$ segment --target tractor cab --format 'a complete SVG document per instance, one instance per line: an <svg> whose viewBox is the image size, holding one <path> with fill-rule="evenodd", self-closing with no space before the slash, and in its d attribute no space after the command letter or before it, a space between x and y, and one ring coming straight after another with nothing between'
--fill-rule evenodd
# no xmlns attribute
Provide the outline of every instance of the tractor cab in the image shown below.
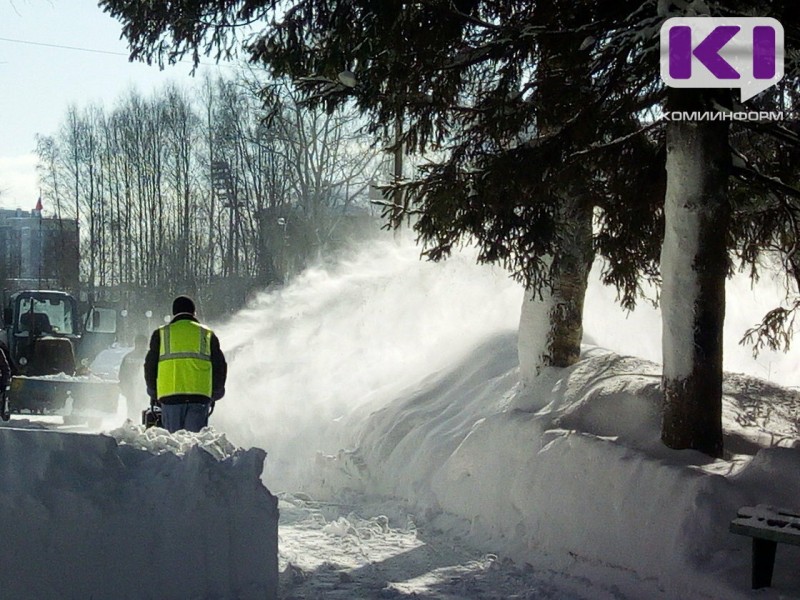
<svg viewBox="0 0 800 600"><path fill-rule="evenodd" d="M25 290L11 295L8 305L3 312L6 340L12 357L22 375L49 375L59 373L71 375L79 371L82 359L87 358L97 344L93 338L95 333L112 341L116 327L116 316L113 310L91 308L86 317L86 323L81 323L77 301L72 295L62 291L40 290Z"/></svg>
<svg viewBox="0 0 800 600"><path fill-rule="evenodd" d="M85 367L100 347L113 341L116 329L116 313L113 309L90 307L85 315L80 315L78 302L67 292L44 290L26 290L13 293L3 311L4 328L0 337L8 346L15 369L8 398L0 410L0 418L7 421L12 413L51 414L63 414L65 419L97 420L98 415L115 414L117 407L118 388L116 381L103 381L82 377L88 371Z"/></svg>
<svg viewBox="0 0 800 600"><path fill-rule="evenodd" d="M74 348L79 339L77 303L71 295L63 292L37 290L17 292L10 297L9 303L3 312L7 342L12 358L16 364L20 373L26 375L46 375L63 372L72 375L76 370L76 364Z"/></svg>
<svg viewBox="0 0 800 600"><path fill-rule="evenodd" d="M48 335L79 335L77 303L72 296L63 292L43 291L18 292L12 296L11 302L12 306L11 310L16 319L12 318L12 326L15 330L15 335L26 337L31 335L35 336Z"/></svg>

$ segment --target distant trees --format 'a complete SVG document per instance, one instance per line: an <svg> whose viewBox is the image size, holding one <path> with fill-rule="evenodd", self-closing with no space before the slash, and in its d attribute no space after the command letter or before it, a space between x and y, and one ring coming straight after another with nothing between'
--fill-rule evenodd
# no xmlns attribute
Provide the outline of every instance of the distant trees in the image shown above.
<svg viewBox="0 0 800 600"><path fill-rule="evenodd" d="M249 145L226 149L233 153L232 164L240 164L242 172L249 173L241 182L245 192L255 197L258 214L270 215L263 223L261 250L274 269L295 273L310 261L315 260L329 247L337 245L345 231L343 222L360 198L363 204L382 158L380 152L362 130L365 121L350 107L344 106L330 112L302 110L298 95L284 79L270 80L254 69L240 83L238 94L251 98L262 97L268 120L255 124L251 130L240 132L236 139L249 141ZM242 220L256 234L256 219Z"/></svg>
<svg viewBox="0 0 800 600"><path fill-rule="evenodd" d="M462 2L377 3L364 1L303 0L286 5L275 2L195 1L190 8L165 2L132 5L121 0L101 0L101 6L121 20L134 57L149 61L227 52L236 44L235 25L264 19L264 29L247 45L252 61L268 65L277 76L290 76L307 93L306 104L332 110L351 101L370 116L371 130L389 137L398 125L408 150L434 151L438 159L424 167L418 179L403 186L429 258L440 259L466 240L477 242L480 261L503 263L529 290L520 327L521 369L528 379L545 366L567 366L577 357L585 279L593 252L605 259L604 280L618 288L623 306L633 306L644 278L662 284L665 412L661 439L672 448L693 448L717 457L722 453L721 402L724 283L735 257L753 269L765 249L781 253L795 273L797 192L784 158L800 139L790 125L770 123L696 123L660 121L662 110L730 110L737 107L728 91L666 90L658 77L658 29L668 16L760 14L778 17L791 37L799 32L794 3L786 1L650 2L565 2L561 0L478 0ZM798 61L789 56L785 87L761 97L756 105L797 109ZM404 217L400 207L390 207L386 215L395 223ZM774 334L781 313L760 330Z"/></svg>
<svg viewBox="0 0 800 600"><path fill-rule="evenodd" d="M366 204L364 191L378 163L377 154L358 131L359 122L346 108L335 114L300 115L285 85L276 97L271 124L264 121L265 114L250 82L242 75L237 79L204 80L199 95L169 85L147 99L134 91L119 100L110 111L100 106L70 107L57 134L38 137L39 176L44 196L59 216L79 218L82 232L82 278L95 288L157 289L162 291L199 290L219 278L248 280L250 286L281 282L336 245L337 224L355 201ZM320 234L308 241L307 230ZM314 144L318 137L325 148Z"/></svg>
<svg viewBox="0 0 800 600"><path fill-rule="evenodd" d="M420 177L403 185L403 193L418 219L416 225L430 258L440 259L466 240L476 240L481 262L501 262L528 288L520 326L520 363L526 380L533 379L542 367L571 365L579 355L582 332L582 309L589 269L595 252L609 256L608 280L618 284L628 305L634 303L640 270L652 273L658 244L642 243L619 229L626 219L598 215L599 231L593 236L594 207L604 210L629 198L626 216L657 240L658 209L647 192L660 184L648 158L656 154L654 138L631 140L643 154L624 169L625 183L639 195L635 198L619 183L621 170L610 162L599 165L601 151L579 154L596 135L598 117L580 109L592 103L589 57L580 28L590 22L595 9L580 17L559 2L493 1L467 3L429 2L410 4L357 2L337 3L309 0L288 6L279 23L265 28L248 47L253 62L267 64L277 76L291 76L306 93L306 104L332 110L352 100L370 117L371 131L391 140L399 130L408 152L430 152L435 158L424 166ZM236 24L268 16L276 3L199 2L193 9L215 18L193 19L164 2L132 7L127 3L108 0L100 4L122 21L135 58L162 60L203 49L227 51ZM609 135L635 132L636 121L612 117ZM395 225L405 217L403 207L389 206L385 214Z"/></svg>

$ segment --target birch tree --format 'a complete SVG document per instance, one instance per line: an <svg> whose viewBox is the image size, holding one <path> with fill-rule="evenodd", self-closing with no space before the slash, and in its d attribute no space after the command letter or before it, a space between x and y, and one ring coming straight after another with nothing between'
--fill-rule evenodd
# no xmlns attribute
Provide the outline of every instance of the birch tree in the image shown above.
<svg viewBox="0 0 800 600"><path fill-rule="evenodd" d="M155 297L180 291L207 295L208 305L216 302L220 309L239 307L250 289L284 282L311 262L335 250L345 209L361 194L366 201L367 169L376 153L364 140L352 111L342 110L333 116L319 112L313 119L299 110L285 83L273 86L283 91L275 110L281 115L267 124L252 69L247 76L205 82L199 95L170 85L146 97L131 90L110 109L94 105L69 107L59 132L38 138L39 176L45 203L61 217L78 219L82 233L81 280L96 296L121 294L153 305ZM221 199L210 176L213 163L220 161L228 165L232 203Z"/></svg>

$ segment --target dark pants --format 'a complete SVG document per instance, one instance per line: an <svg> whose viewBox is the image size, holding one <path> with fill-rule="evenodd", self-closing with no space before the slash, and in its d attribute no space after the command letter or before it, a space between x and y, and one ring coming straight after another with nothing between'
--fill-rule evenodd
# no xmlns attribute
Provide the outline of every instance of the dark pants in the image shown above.
<svg viewBox="0 0 800 600"><path fill-rule="evenodd" d="M204 427L208 426L209 405L204 403L182 403L178 404L164 404L161 406L162 412L162 424L165 429L172 433L182 429L193 432L198 432Z"/></svg>

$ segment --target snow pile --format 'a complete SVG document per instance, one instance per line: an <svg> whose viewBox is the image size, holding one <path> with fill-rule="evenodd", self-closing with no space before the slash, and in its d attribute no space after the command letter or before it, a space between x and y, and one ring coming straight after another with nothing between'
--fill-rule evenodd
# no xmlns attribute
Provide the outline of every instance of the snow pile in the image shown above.
<svg viewBox="0 0 800 600"><path fill-rule="evenodd" d="M219 461L235 459L241 451L228 441L226 435L209 426L198 433L193 433L181 430L171 434L165 429L155 427L146 429L142 426L133 424L129 419L122 426L109 432L108 435L114 438L121 445L126 445L155 454L161 454L167 452L182 456L196 448L202 449Z"/></svg>
<svg viewBox="0 0 800 600"><path fill-rule="evenodd" d="M264 296L217 331L231 360L231 387L214 418L236 444L251 443L269 448L272 459L264 477L276 489L303 490L320 499L338 499L350 492L401 499L427 521L459 534L478 548L525 563L555 562L557 569L603 564L626 577L649 581L670 597L731 596L748 589L750 541L727 532L739 505L764 503L791 506L798 504L795 441L798 436L797 394L750 376L729 374L725 386L726 460L713 461L695 452L671 452L660 443L660 365L621 354L631 352L657 362L661 355L660 314L644 304L629 319L614 303L614 293L592 277L586 303L584 356L572 369L546 371L524 390L520 385L516 335L522 291L500 271L473 266L469 253L439 265L417 262L417 248L376 244L334 268L313 270L281 292ZM757 362L738 342L743 332L780 300L780 282L765 277L755 289L742 277L730 281L725 355L727 368L789 382L796 371L796 354L763 353ZM776 581L792 572L776 567ZM778 556L798 556L792 547Z"/></svg>
<svg viewBox="0 0 800 600"><path fill-rule="evenodd" d="M272 489L293 490L304 488L316 450L331 454L343 447L349 417L384 405L415 390L423 381L458 363L491 335L513 334L518 329L524 292L502 269L474 265L474 253L465 251L440 264L420 261L418 246L394 242L368 244L346 259L329 267L310 269L286 288L258 296L251 305L224 324L214 326L230 364L226 397L216 405L213 423L238 446L259 446L270 450L264 479ZM728 316L725 326L725 370L744 372L788 385L793 383L800 364L796 353L765 352L755 361L749 348L737 344L743 333L781 300L781 281L764 276L754 290L744 276L738 276L728 284ZM599 262L592 273L585 305L584 342L657 362L661 360L661 314L644 302L629 316L615 302L615 291L598 283Z"/></svg>
<svg viewBox="0 0 800 600"><path fill-rule="evenodd" d="M359 414L350 421L358 425L350 449L318 461L322 471L315 491L320 497L335 496L345 490L404 499L419 513L460 534L475 546L526 563L540 563L545 555L561 569L578 560L623 569L643 578L653 578L667 597L730 597L748 587L750 541L728 533L728 525L740 506L762 503L791 507L800 505L800 480L791 474L800 471L800 452L793 448L759 448L763 442L793 446L798 437L798 395L743 375L727 376L725 388L727 446L756 456L737 454L718 462L693 451L670 451L660 443L659 365L594 347L585 347L581 361L569 369L546 371L531 388L520 389L513 334L492 338L463 360L365 418ZM449 520L448 514L462 518L460 525ZM768 441L771 432L781 433Z"/></svg>
<svg viewBox="0 0 800 600"><path fill-rule="evenodd" d="M164 431L145 432L129 424L113 432L114 437L16 428L24 422L13 421L0 429L0 513L3 521L0 560L5 573L1 594L4 599L51 598L273 598L277 588L277 500L264 488L259 479L265 457L263 449L234 450L224 437L207 431L190 441L188 435L172 438Z"/></svg>

